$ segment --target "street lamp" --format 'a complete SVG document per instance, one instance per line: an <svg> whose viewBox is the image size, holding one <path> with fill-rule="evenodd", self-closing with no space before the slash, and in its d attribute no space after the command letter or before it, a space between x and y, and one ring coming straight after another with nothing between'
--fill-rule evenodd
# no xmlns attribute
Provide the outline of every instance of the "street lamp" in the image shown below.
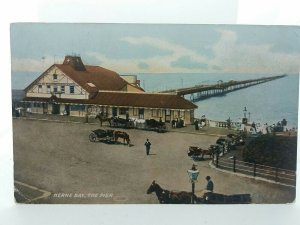
<svg viewBox="0 0 300 225"><path fill-rule="evenodd" d="M196 199L194 199L195 187L195 183L197 180L198 174L199 176L199 172L196 168L196 165L193 164L191 170L190 168L187 172L190 179L190 181L192 184L192 197L191 201L193 205L194 204L194 200Z"/></svg>
<svg viewBox="0 0 300 225"><path fill-rule="evenodd" d="M246 118L247 109L245 105L243 112L244 112L244 118Z"/></svg>
<svg viewBox="0 0 300 225"><path fill-rule="evenodd" d="M242 119L242 123L245 124L247 124L247 109L245 105L243 112L244 112L244 118Z"/></svg>

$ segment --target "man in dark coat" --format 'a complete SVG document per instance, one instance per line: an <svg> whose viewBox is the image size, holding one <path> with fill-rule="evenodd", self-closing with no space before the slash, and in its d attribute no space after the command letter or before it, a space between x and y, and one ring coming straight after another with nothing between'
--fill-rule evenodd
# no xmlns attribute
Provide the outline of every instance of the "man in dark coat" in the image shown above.
<svg viewBox="0 0 300 225"><path fill-rule="evenodd" d="M145 143L146 149L146 154L149 155L151 143L150 142L148 138Z"/></svg>

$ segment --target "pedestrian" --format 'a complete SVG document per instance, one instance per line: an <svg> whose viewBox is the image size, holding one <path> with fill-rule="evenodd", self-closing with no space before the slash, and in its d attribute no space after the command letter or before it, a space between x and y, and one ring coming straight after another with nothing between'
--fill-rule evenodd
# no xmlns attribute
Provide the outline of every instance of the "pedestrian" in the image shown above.
<svg viewBox="0 0 300 225"><path fill-rule="evenodd" d="M128 123L129 119L129 113L127 109L126 114L126 120Z"/></svg>
<svg viewBox="0 0 300 225"><path fill-rule="evenodd" d="M148 138L145 143L146 149L146 154L149 155L151 143L150 142Z"/></svg>
<svg viewBox="0 0 300 225"><path fill-rule="evenodd" d="M199 130L199 121L197 119L195 122L195 130Z"/></svg>
<svg viewBox="0 0 300 225"><path fill-rule="evenodd" d="M206 190L213 192L214 186L213 182L212 181L210 176L206 176L207 183Z"/></svg>

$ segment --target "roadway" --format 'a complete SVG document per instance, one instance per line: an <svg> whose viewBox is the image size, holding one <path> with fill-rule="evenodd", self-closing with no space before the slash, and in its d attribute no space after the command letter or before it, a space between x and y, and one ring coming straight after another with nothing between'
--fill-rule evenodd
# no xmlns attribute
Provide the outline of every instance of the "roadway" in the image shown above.
<svg viewBox="0 0 300 225"><path fill-rule="evenodd" d="M160 184L163 188L170 190L191 190L187 172L195 162L187 156L188 145L196 145L205 148L214 143L219 135L212 135L178 132L169 132L161 134L153 132L136 130L125 130L130 136L133 146L129 147L120 143L116 144L94 143L90 142L88 138L90 131L99 128L99 124L67 123L18 119L13 119L14 141L14 176L16 181L28 187L34 187L42 193L52 193L43 198L31 194L37 198L33 203L118 203L139 203L154 204L159 202L154 194L147 195L146 191L153 180ZM196 162L200 173L196 187L196 191L202 190L206 184L205 177L210 174L215 184L215 192L225 194L232 194L251 193L254 203L283 203L292 202L295 196L295 189L251 178L243 177L230 173L219 171L211 167L208 160ZM146 155L144 146L145 138L149 138L152 144L151 155Z"/></svg>

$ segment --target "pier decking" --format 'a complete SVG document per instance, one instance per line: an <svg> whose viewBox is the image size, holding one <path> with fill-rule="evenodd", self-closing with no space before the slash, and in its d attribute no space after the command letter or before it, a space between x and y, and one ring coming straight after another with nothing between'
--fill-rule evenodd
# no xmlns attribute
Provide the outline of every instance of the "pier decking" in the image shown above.
<svg viewBox="0 0 300 225"><path fill-rule="evenodd" d="M216 83L218 84L208 85L198 85L191 87L176 89L172 89L164 91L159 92L162 93L173 93L182 96L191 94L190 95L190 100L194 102L198 101L202 99L214 96L223 95L229 92L230 92L255 85L256 85L285 77L286 75L280 75L278 76L266 77L255 79L251 79L239 81L235 81L233 80L226 82L221 81L221 80Z"/></svg>

